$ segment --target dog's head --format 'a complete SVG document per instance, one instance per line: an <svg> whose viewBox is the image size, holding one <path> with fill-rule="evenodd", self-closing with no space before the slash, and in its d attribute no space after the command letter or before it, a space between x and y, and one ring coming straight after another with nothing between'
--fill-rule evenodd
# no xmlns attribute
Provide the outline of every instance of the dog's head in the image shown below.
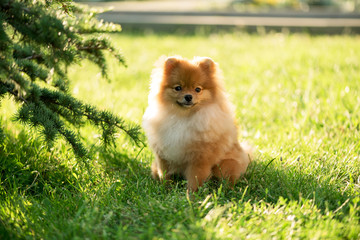
<svg viewBox="0 0 360 240"><path fill-rule="evenodd" d="M196 57L191 61L178 57L168 57L163 63L163 72L158 96L160 101L165 104L175 105L179 108L184 110L195 109L204 105L212 103L215 100L217 93L221 88L218 77L217 70L218 72L217 65L212 59L204 57Z"/></svg>

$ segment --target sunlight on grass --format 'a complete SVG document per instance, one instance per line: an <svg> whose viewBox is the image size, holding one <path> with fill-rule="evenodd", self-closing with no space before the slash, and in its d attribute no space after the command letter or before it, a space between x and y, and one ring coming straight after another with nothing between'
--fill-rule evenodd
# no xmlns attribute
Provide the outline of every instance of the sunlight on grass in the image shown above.
<svg viewBox="0 0 360 240"><path fill-rule="evenodd" d="M148 148L138 149L119 136L118 148L105 150L99 146L96 132L90 126L81 130L84 140L90 148L93 157L83 164L76 161L69 147L61 140L48 152L46 146L29 129L10 122L15 106L9 99L2 100L1 117L5 128L0 146L1 175L0 196L0 238L48 238L173 239L297 239L301 238L322 239L360 239L360 233L360 74L360 36L318 36L275 34L263 35L251 35L239 33L204 35L109 35L115 45L122 49L127 61L128 67L119 66L110 59L109 80L101 78L98 68L87 62L69 68L69 76L72 82L71 91L75 97L110 111L139 124L146 107L150 75L154 63L161 55L208 56L218 63L223 72L225 83L231 99L236 107L236 114L242 138L256 147L255 157L245 177L231 190L225 182L209 182L198 192L187 198L185 181L159 183L150 178L150 166L153 156Z"/></svg>

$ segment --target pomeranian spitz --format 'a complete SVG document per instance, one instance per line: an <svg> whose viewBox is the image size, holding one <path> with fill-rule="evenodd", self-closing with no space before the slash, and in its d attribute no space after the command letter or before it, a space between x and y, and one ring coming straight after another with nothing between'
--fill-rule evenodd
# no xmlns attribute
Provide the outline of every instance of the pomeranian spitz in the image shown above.
<svg viewBox="0 0 360 240"><path fill-rule="evenodd" d="M157 62L151 76L151 82L147 108L143 117L143 125L149 144L155 155L155 160L152 165L152 174L155 179L167 179L175 174L181 174L187 181L189 190L194 191L211 177L228 179L232 186L246 170L250 160L249 153L240 146L235 122L233 106L229 101L224 90L221 74L217 64L212 59L205 57L196 57L191 61L178 56L174 57L162 57Z"/></svg>

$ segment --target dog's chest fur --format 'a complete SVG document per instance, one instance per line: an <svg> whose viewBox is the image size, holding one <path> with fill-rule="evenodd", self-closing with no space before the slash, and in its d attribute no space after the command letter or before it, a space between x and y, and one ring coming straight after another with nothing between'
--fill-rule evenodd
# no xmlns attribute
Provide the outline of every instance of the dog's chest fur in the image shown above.
<svg viewBox="0 0 360 240"><path fill-rule="evenodd" d="M233 122L232 117L222 111L218 105L212 105L214 106L209 106L205 109L201 109L193 115L185 117L184 116L180 117L176 115L168 115L167 118L162 120L157 132L154 132L155 135L153 139L149 138L150 142L154 149L160 157L166 160L170 163L181 164L189 160L189 158L193 157L194 145L199 144L216 143L219 139L225 135L228 135L228 139L233 138L234 134L236 139L236 129Z"/></svg>

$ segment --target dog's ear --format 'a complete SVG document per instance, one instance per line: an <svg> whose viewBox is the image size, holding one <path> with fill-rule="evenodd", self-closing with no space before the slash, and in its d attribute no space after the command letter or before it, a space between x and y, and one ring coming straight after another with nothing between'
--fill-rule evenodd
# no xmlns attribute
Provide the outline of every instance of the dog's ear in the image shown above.
<svg viewBox="0 0 360 240"><path fill-rule="evenodd" d="M175 57L168 57L165 61L165 65L164 63L165 69L166 71L170 71L176 67L179 63L179 59Z"/></svg>
<svg viewBox="0 0 360 240"><path fill-rule="evenodd" d="M199 63L199 67L204 71L207 73L213 73L216 69L216 64L211 58L205 57L200 57L202 58L198 58Z"/></svg>

